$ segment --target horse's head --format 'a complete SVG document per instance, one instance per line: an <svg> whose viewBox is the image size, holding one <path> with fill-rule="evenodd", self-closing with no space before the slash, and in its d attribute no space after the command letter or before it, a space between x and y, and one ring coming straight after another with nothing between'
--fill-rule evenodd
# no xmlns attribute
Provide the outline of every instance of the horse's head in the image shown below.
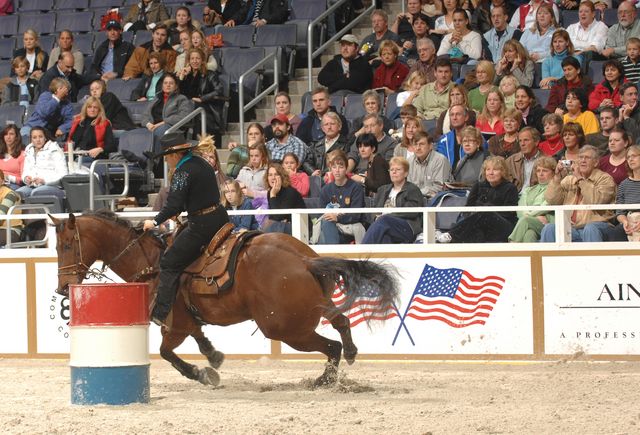
<svg viewBox="0 0 640 435"><path fill-rule="evenodd" d="M56 234L57 242L56 246L58 257L58 285L56 292L62 295L68 296L69 284L78 284L82 282L90 266L95 260L95 258L88 258L86 250L86 243L83 243L80 234L80 229L75 216L70 213L69 218L65 220L56 218L50 215L49 216L56 228Z"/></svg>

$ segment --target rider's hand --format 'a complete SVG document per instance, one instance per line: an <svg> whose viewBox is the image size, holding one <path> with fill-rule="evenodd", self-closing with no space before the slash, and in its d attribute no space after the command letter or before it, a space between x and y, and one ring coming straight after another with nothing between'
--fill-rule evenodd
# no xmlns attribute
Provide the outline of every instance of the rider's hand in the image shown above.
<svg viewBox="0 0 640 435"><path fill-rule="evenodd" d="M154 221L152 220L145 220L143 226L143 230L146 231L155 228L156 225Z"/></svg>

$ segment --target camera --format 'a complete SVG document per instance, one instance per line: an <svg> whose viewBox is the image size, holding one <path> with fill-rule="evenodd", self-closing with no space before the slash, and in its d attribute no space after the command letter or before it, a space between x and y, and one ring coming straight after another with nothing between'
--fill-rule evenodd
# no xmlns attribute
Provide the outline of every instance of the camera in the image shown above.
<svg viewBox="0 0 640 435"><path fill-rule="evenodd" d="M571 168L572 164L572 160L560 160L561 166L568 169Z"/></svg>

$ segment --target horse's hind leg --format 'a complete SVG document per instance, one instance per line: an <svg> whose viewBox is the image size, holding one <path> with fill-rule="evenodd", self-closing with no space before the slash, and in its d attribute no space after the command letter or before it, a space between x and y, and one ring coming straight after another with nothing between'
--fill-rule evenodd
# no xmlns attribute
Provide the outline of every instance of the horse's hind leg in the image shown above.
<svg viewBox="0 0 640 435"><path fill-rule="evenodd" d="M190 379L195 380L205 385L217 386L220 382L220 378L217 372L210 367L205 367L204 369L200 369L196 366L186 362L177 356L173 351L177 347L182 343L189 334L185 333L169 331L163 333L163 339L160 348L160 355L166 360L177 370L184 376Z"/></svg>
<svg viewBox="0 0 640 435"><path fill-rule="evenodd" d="M210 366L215 369L219 368L223 362L225 357L223 353L216 350L208 338L204 334L201 327L195 332L191 334L197 343L200 351L206 357L209 362Z"/></svg>
<svg viewBox="0 0 640 435"><path fill-rule="evenodd" d="M340 334L343 346L343 354L346 361L349 365L354 363L358 350L352 339L350 327L350 322L348 318L342 314L339 314L331 320L332 327L337 330Z"/></svg>
<svg viewBox="0 0 640 435"><path fill-rule="evenodd" d="M314 386L320 386L334 384L337 380L338 367L341 356L342 349L342 345L339 341L330 340L312 331L306 336L283 340L290 346L297 350L301 351L310 352L317 351L327 355L328 359L324 373L314 381Z"/></svg>

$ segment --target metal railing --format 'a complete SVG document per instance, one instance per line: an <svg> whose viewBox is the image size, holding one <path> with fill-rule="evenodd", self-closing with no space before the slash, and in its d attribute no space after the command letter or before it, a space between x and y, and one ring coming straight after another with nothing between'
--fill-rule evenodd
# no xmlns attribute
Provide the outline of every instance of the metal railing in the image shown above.
<svg viewBox="0 0 640 435"><path fill-rule="evenodd" d="M115 211L115 200L119 198L123 198L127 196L129 188L129 174L128 161L116 160L94 160L91 165L89 171L89 205L91 210L95 210L95 205L96 201L106 200L110 200L110 207L112 211ZM96 167L103 166L107 168L110 166L121 166L124 170L124 182L123 191L118 194L95 194L96 186L100 179L96 175Z"/></svg>
<svg viewBox="0 0 640 435"><path fill-rule="evenodd" d="M16 242L11 242L11 231L12 229L11 224L12 220L23 220L24 216L28 216L30 215L15 214L15 210L42 210L44 213L49 214L50 210L47 206L35 204L18 204L9 208L7 215L9 217L6 221L6 248L9 249L14 248L47 246L49 239L49 231L46 232L44 238L39 240Z"/></svg>
<svg viewBox="0 0 640 435"><path fill-rule="evenodd" d="M350 0L342 0L330 7L318 17L309 23L307 30L307 47L308 79L308 91L311 92L313 88L313 76L312 72L313 66L313 60L321 54L328 46L336 41L358 24L362 20L370 15L375 9L375 2L374 2L343 28L313 52L313 38L314 28L337 9Z"/></svg>
<svg viewBox="0 0 640 435"><path fill-rule="evenodd" d="M280 78L280 67L276 53L271 53L242 74L238 80L239 117L240 139L240 143L245 143L245 130L244 126L245 120L245 111L250 109L256 105L261 101L273 90L274 97L278 93ZM274 79L274 83L265 89L258 95L246 104L244 104L244 82L249 75L250 74L256 71L271 60L273 61Z"/></svg>

